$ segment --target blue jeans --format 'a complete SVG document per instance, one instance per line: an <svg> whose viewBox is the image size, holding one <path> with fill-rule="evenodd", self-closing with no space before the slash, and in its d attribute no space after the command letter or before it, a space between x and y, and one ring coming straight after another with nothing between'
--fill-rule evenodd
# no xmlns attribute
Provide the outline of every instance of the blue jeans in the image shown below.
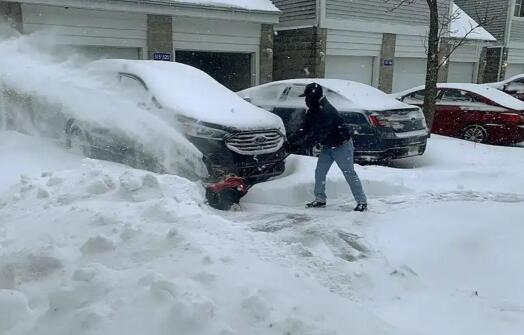
<svg viewBox="0 0 524 335"><path fill-rule="evenodd" d="M322 202L326 202L327 197L325 192L326 184L326 176L333 163L335 161L343 173L346 180L349 185L356 202L359 204L367 203L367 199L363 189L362 184L353 166L354 156L354 148L352 140L351 140L336 148L324 147L319 155L315 173L315 189L314 191L316 200Z"/></svg>

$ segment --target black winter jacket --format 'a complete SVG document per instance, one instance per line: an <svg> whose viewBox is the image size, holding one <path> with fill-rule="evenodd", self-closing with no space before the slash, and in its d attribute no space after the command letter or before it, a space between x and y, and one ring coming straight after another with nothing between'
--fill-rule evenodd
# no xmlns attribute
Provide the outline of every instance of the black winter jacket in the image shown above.
<svg viewBox="0 0 524 335"><path fill-rule="evenodd" d="M320 101L320 109L309 109L306 113L304 123L298 134L294 137L295 143L298 142L308 147L318 144L328 147L338 147L351 138L352 132L350 128L345 125L341 117L335 107L330 104L327 98L323 97Z"/></svg>

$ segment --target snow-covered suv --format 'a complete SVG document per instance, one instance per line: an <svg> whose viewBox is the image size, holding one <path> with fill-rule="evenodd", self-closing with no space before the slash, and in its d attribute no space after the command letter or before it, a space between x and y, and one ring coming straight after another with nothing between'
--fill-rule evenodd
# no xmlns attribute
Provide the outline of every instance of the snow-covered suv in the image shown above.
<svg viewBox="0 0 524 335"><path fill-rule="evenodd" d="M96 61L89 65L90 70L101 75L112 84L125 91L132 100L146 111L157 115L170 125L181 130L190 141L202 152L204 161L212 178L218 178L225 175L232 174L245 178L249 183L261 181L280 174L284 171L284 156L285 128L280 118L241 99L238 95L221 85L205 73L195 68L180 63L138 60L113 60ZM82 130L83 125L71 120L67 126L66 132L70 142L75 142L72 138L85 132L89 133L88 129Z"/></svg>

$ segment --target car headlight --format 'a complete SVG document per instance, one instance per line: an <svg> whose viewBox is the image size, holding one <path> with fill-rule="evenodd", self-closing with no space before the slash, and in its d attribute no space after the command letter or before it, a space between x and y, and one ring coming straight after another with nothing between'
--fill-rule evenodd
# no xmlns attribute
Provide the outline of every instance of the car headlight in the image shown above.
<svg viewBox="0 0 524 335"><path fill-rule="evenodd" d="M216 140L223 140L225 136L230 135L227 131L216 128L210 127L194 121L184 121L183 124L185 135L201 138Z"/></svg>

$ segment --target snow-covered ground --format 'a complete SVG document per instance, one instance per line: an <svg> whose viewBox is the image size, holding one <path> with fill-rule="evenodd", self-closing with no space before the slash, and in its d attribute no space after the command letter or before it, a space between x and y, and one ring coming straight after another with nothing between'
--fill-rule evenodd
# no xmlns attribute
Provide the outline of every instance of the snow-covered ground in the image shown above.
<svg viewBox="0 0 524 335"><path fill-rule="evenodd" d="M358 167L370 200L370 212L353 214L348 189L335 167L329 178L330 205L324 210L305 210L302 203L311 198L314 159L291 156L285 176L253 188L240 212L218 212L205 206L201 187L180 177L154 174L111 163L91 160L64 151L52 142L12 132L1 132L0 141L0 333L8 335L35 334L370 334L521 334L524 327L524 242L523 148L483 146L437 136L431 138L426 156L395 163L394 167Z"/></svg>

